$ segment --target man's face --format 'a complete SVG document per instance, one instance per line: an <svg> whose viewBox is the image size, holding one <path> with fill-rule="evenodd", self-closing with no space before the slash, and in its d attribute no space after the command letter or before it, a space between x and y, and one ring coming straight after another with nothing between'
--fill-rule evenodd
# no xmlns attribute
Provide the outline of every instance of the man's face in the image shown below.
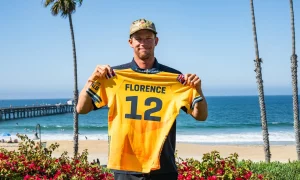
<svg viewBox="0 0 300 180"><path fill-rule="evenodd" d="M154 49L158 42L158 39L152 31L148 30L141 30L133 34L129 40L129 42L130 46L134 49L134 53L142 60L146 60L150 58L150 57L154 57Z"/></svg>

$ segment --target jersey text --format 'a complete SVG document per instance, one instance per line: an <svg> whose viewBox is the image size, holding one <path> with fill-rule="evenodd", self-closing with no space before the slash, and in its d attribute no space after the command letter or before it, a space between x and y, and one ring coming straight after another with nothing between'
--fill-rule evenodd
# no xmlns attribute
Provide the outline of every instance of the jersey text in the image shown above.
<svg viewBox="0 0 300 180"><path fill-rule="evenodd" d="M128 91L132 91L149 92L158 93L165 94L166 90L166 87L164 86L157 86L147 85L129 84L125 84L125 90Z"/></svg>

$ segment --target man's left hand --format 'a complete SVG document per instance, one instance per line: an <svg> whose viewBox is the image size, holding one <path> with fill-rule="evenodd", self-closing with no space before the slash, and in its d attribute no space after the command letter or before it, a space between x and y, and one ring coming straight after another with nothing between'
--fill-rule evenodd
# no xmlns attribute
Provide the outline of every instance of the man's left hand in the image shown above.
<svg viewBox="0 0 300 180"><path fill-rule="evenodd" d="M184 75L186 82L186 84L191 86L195 87L198 92L200 93L201 91L201 79L195 74L185 74L185 77Z"/></svg>
<svg viewBox="0 0 300 180"><path fill-rule="evenodd" d="M198 103L195 104L193 111L191 115L197 120L203 121L206 120L207 116L208 116L207 105L205 98L202 92L201 85L201 79L195 74L185 74L185 76L186 84L190 86L195 87L195 88L201 97L202 95L203 100Z"/></svg>

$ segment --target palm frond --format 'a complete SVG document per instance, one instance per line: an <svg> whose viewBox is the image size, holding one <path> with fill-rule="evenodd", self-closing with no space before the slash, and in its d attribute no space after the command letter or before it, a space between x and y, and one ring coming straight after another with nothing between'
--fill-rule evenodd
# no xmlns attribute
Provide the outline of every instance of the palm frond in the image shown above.
<svg viewBox="0 0 300 180"><path fill-rule="evenodd" d="M61 17L65 18L67 17L69 13L71 13L70 9L69 11L70 7L71 3L72 5L72 0L61 0Z"/></svg>
<svg viewBox="0 0 300 180"><path fill-rule="evenodd" d="M56 15L60 14L61 16L61 17L65 18L70 14L74 13L76 10L77 3L79 7L80 6L82 5L83 0L44 0L44 6L46 7L50 5L51 4L53 4L52 8L51 6L51 11L52 15L56 16Z"/></svg>
<svg viewBox="0 0 300 180"><path fill-rule="evenodd" d="M71 14L75 12L76 10L76 2L73 0L69 0L68 10Z"/></svg>
<svg viewBox="0 0 300 180"><path fill-rule="evenodd" d="M77 0L78 3L79 1L79 7L82 5L83 1L84 0Z"/></svg>
<svg viewBox="0 0 300 180"><path fill-rule="evenodd" d="M60 5L59 1L56 1L51 8L51 12L53 16L54 15L55 16L59 14L61 7L61 3Z"/></svg>
<svg viewBox="0 0 300 180"><path fill-rule="evenodd" d="M47 7L55 1L56 0L44 0L44 7Z"/></svg>
<svg viewBox="0 0 300 180"><path fill-rule="evenodd" d="M76 9L76 0L64 0L63 7L64 5L62 13L63 18L66 14L66 16L69 14L75 13Z"/></svg>

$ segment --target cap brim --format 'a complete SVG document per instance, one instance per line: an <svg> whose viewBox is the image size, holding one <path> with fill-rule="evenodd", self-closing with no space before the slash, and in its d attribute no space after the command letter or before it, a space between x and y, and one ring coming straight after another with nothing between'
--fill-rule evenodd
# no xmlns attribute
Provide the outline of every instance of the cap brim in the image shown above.
<svg viewBox="0 0 300 180"><path fill-rule="evenodd" d="M139 29L130 33L130 36L137 32L141 30L147 30L151 31L155 34L157 34L157 32L152 29L148 28L143 28L145 29Z"/></svg>

